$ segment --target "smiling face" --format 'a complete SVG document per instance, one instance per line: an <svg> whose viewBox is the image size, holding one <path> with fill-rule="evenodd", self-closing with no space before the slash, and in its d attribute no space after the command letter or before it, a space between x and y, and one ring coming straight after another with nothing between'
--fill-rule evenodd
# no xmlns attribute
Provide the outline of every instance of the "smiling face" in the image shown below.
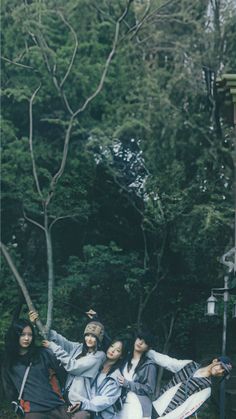
<svg viewBox="0 0 236 419"><path fill-rule="evenodd" d="M216 359L214 359L211 365L211 375L215 377L220 377L224 375L225 371L225 370L221 363Z"/></svg>
<svg viewBox="0 0 236 419"><path fill-rule="evenodd" d="M137 352L142 354L148 351L149 348L144 339L142 339L138 337L137 337L134 344L134 350Z"/></svg>
<svg viewBox="0 0 236 419"><path fill-rule="evenodd" d="M87 346L88 350L95 350L97 346L97 341L95 336L91 334L86 334L84 338L85 340L85 342Z"/></svg>
<svg viewBox="0 0 236 419"><path fill-rule="evenodd" d="M112 343L109 347L106 354L107 358L108 359L112 361L118 361L122 356L122 352L123 346L121 341L117 341L117 342Z"/></svg>
<svg viewBox="0 0 236 419"><path fill-rule="evenodd" d="M30 326L26 326L22 331L19 338L19 344L21 351L27 351L31 344L33 339L33 335L32 330Z"/></svg>

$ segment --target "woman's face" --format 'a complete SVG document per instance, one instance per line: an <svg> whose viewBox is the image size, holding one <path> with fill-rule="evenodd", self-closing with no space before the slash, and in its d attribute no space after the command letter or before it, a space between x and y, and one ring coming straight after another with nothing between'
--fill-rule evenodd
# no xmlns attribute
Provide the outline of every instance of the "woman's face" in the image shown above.
<svg viewBox="0 0 236 419"><path fill-rule="evenodd" d="M134 350L137 352L141 353L141 354L148 351L149 348L144 339L142 339L138 337L137 337L134 344Z"/></svg>
<svg viewBox="0 0 236 419"><path fill-rule="evenodd" d="M217 359L214 359L211 365L211 375L215 377L219 377L224 375L225 371L225 370L221 364Z"/></svg>
<svg viewBox="0 0 236 419"><path fill-rule="evenodd" d="M32 328L31 330L30 326L26 326L22 331L19 338L19 342L20 348L24 349L28 349L32 342L33 337Z"/></svg>
<svg viewBox="0 0 236 419"><path fill-rule="evenodd" d="M97 341L95 336L91 334L86 334L85 337L85 342L88 348L88 349L92 350L90 349L95 349L97 345Z"/></svg>
<svg viewBox="0 0 236 419"><path fill-rule="evenodd" d="M113 343L112 343L108 349L107 350L107 354L106 352L107 359L114 361L116 361L120 359L122 355L122 342L118 341Z"/></svg>

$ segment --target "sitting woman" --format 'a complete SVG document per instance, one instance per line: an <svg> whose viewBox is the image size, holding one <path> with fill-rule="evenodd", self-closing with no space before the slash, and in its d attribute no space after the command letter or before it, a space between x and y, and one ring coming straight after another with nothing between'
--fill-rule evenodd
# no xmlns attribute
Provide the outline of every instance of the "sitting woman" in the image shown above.
<svg viewBox="0 0 236 419"><path fill-rule="evenodd" d="M155 363L147 357L148 350L152 348L154 341L153 336L148 333L139 333L134 342L132 350L128 356L122 370L122 374L118 378L120 384L124 389L126 396L125 402L117 418L122 419L140 419L144 418L148 419L151 418L152 406L152 400L155 390L157 378L157 368Z"/></svg>
<svg viewBox="0 0 236 419"><path fill-rule="evenodd" d="M54 355L48 350L44 348L38 348L35 344L35 338L34 329L31 323L27 320L19 319L12 324L7 333L6 338L5 354L2 372L4 388L7 397L15 401L20 398L19 402L22 413L28 419L64 419L68 418L65 404L60 392L60 388L55 374L61 375L58 363ZM22 396L20 391L24 377L26 378ZM25 374L28 370L27 378Z"/></svg>
<svg viewBox="0 0 236 419"><path fill-rule="evenodd" d="M52 329L49 336L50 341L44 341L43 346L50 349L66 370L68 374L65 387L65 394L69 403L73 405L82 397L88 398L90 393L90 388L92 380L97 373L105 358L105 353L99 349L101 343L103 339L104 331L103 325L97 321L91 321L86 325L84 332L84 339L82 343L69 341ZM30 320L35 322L38 317L38 314L34 312L29 312Z"/></svg>
<svg viewBox="0 0 236 419"><path fill-rule="evenodd" d="M223 379L228 376L232 368L232 364L229 358L225 356L213 359L210 363L200 365L193 361L180 361L170 358L170 363L179 363L179 365L186 363L183 367L176 372L171 380L161 391L160 396L153 404L155 411L153 418L174 419L184 419L194 414L199 408L211 395L212 377L222 377ZM149 355L155 360L155 350ZM156 353L158 358L160 354Z"/></svg>
<svg viewBox="0 0 236 419"><path fill-rule="evenodd" d="M120 374L120 368L122 360L126 354L126 342L122 339L115 339L110 345L106 353L106 359L102 366L91 387L91 390L89 398L85 398L81 397L76 404L70 406L68 410L70 413L74 412L73 419L90 418L89 412L93 413L92 417L95 419L111 419L116 417L116 411L115 404L121 395L121 387L118 381L118 377ZM83 416L85 411L87 412L87 416Z"/></svg>

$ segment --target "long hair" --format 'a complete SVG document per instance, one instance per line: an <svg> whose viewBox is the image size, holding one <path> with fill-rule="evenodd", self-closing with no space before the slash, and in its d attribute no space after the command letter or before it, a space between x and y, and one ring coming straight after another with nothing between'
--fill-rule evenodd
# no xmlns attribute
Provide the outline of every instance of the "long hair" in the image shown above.
<svg viewBox="0 0 236 419"><path fill-rule="evenodd" d="M8 373L15 364L20 360L20 362L28 366L30 362L37 362L38 354L40 349L35 346L35 336L34 329L31 323L27 320L22 319L18 319L13 322L7 332L5 338L5 349L3 357L3 362L1 374L2 382L5 395L7 399L11 400L16 397L15 391L16 391L12 383L11 384L8 377ZM32 334L32 341L25 355L20 355L20 347L19 340L23 330L28 326L31 328Z"/></svg>
<svg viewBox="0 0 236 419"><path fill-rule="evenodd" d="M22 333L25 327L30 327L32 334L32 341L27 351L26 355L21 357L22 361L23 362L28 364L29 362L34 360L37 350L35 343L35 335L34 328L31 323L31 322L25 319L18 319L11 325L6 334L5 339L5 349L4 360L6 368L10 368L19 360L20 352L20 345L19 340Z"/></svg>
<svg viewBox="0 0 236 419"><path fill-rule="evenodd" d="M116 337L118 338L114 338L110 344L109 347L117 342L121 342L122 346L121 356L112 366L109 371L107 375L111 375L116 369L120 369L120 371L121 371L124 360L126 357L128 353L128 340L122 337Z"/></svg>
<svg viewBox="0 0 236 419"><path fill-rule="evenodd" d="M86 356L89 350L88 346L87 345L85 339L85 335L82 342L83 346L82 345L82 350L81 354L76 358L78 359L84 356ZM96 353L99 349L100 351L101 345L96 336L94 334L94 336L96 339L96 347L94 351Z"/></svg>
<svg viewBox="0 0 236 419"><path fill-rule="evenodd" d="M141 367L146 360L147 358L146 354L149 349L153 348L154 345L155 347L155 338L151 333L142 331L139 331L136 335L134 339L133 338L132 348L129 352L124 362L123 363L122 368L123 370L127 362L128 370L129 372L132 367L132 362L134 347L135 342L137 338L141 339L142 340L143 339L148 346L147 351L146 351L142 354L140 359L135 369L135 372Z"/></svg>

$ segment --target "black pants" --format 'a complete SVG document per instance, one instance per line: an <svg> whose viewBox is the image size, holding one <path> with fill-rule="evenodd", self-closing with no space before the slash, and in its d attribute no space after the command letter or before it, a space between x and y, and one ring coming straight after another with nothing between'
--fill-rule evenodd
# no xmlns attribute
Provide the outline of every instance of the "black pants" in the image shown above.
<svg viewBox="0 0 236 419"><path fill-rule="evenodd" d="M89 412L87 411L78 411L71 415L71 419L91 419L91 416Z"/></svg>

